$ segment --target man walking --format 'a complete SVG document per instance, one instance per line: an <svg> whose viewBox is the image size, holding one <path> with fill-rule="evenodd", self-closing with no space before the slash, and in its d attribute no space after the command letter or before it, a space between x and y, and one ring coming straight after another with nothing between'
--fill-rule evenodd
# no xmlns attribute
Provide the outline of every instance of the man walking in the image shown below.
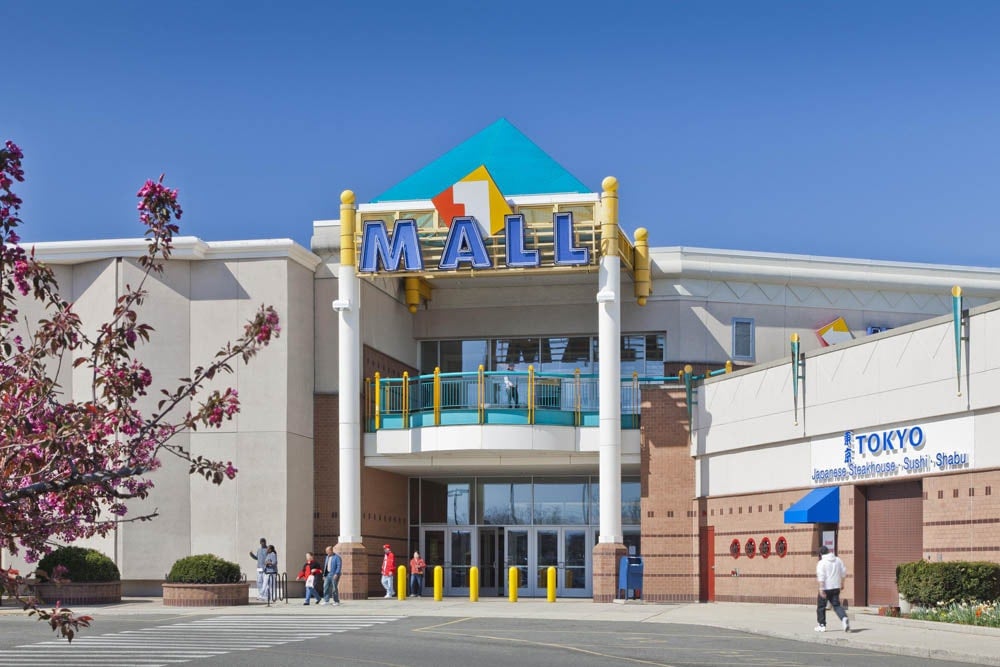
<svg viewBox="0 0 1000 667"><path fill-rule="evenodd" d="M323 605L331 604L331 595L332 597L332 606L340 606L339 593L339 579L341 575L342 565L342 560L339 554L335 553L332 546L327 546L325 551L326 555L323 571L324 579L324 586L323 588L324 596L320 604Z"/></svg>
<svg viewBox="0 0 1000 667"><path fill-rule="evenodd" d="M260 540L260 546L256 551L250 550L250 558L257 560L257 600L264 600L264 573L265 561L268 549L266 540L263 536Z"/></svg>
<svg viewBox="0 0 1000 667"><path fill-rule="evenodd" d="M842 560L833 553L825 545L820 548L820 559L816 567L816 573L819 591L817 601L817 625L815 629L818 632L826 632L826 607L828 602L833 606L833 610L841 621L844 632L850 632L850 626L847 614L840 602L840 591L846 575L846 567Z"/></svg>
<svg viewBox="0 0 1000 667"><path fill-rule="evenodd" d="M383 545L384 556L381 571L381 582L386 592L384 598L392 598L394 595L394 587L393 583L394 579L395 558L388 543Z"/></svg>

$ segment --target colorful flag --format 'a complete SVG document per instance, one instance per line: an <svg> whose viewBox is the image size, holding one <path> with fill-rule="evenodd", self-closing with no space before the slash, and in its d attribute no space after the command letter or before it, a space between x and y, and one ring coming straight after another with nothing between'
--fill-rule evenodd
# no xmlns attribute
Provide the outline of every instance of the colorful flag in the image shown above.
<svg viewBox="0 0 1000 667"><path fill-rule="evenodd" d="M815 331L823 347L850 340L854 338L845 320L841 316L828 324Z"/></svg>
<svg viewBox="0 0 1000 667"><path fill-rule="evenodd" d="M450 228L453 218L465 216L474 218L483 232L484 237L494 236L504 229L504 216L513 213L503 195L498 188L485 165L481 165L453 185L431 199L443 224Z"/></svg>

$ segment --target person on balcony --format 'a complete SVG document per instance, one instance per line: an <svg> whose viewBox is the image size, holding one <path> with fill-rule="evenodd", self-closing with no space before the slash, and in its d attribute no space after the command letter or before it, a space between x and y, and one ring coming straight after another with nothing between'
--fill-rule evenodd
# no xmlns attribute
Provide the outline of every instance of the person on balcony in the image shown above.
<svg viewBox="0 0 1000 667"><path fill-rule="evenodd" d="M515 408L519 406L518 388L516 376L513 375L515 368L513 364L508 364L507 368L508 374L504 376L504 383L507 395L509 407Z"/></svg>

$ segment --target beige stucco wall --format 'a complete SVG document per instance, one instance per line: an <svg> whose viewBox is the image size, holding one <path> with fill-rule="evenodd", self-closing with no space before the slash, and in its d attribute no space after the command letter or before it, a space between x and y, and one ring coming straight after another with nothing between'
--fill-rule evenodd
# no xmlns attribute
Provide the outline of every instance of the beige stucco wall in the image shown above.
<svg viewBox="0 0 1000 667"><path fill-rule="evenodd" d="M238 390L243 411L220 428L176 435L173 442L190 448L192 454L233 462L239 470L237 478L217 486L188 474L188 464L168 454L161 456L163 467L150 475L156 485L148 499L129 502L131 517L155 511L158 516L151 522L123 523L109 538L88 543L116 559L128 591L145 592L167 572L176 558L196 553L212 553L237 562L252 578L255 570L246 553L264 536L276 545L283 562L289 553L297 555L312 547L312 475L314 334L313 327L313 268L319 259L287 241L211 245L185 236L163 274L150 276L143 287L149 292L139 318L153 326L152 343L140 347L137 354L153 373L154 389L140 404L147 415L155 411L161 388L173 388L197 366L210 364L217 350L243 333L243 326L262 304L274 305L281 319L281 335L247 365L238 357L231 363L233 374L221 373L202 392L230 386ZM68 244L51 244L63 290L72 299L86 326L93 328L110 317L116 297L126 284L137 285L141 277L134 258L143 242L109 242L108 257L94 259L102 251L91 242L83 260L66 253ZM90 377L83 368L65 374L67 390L79 401L89 397ZM183 417L189 406L180 405L175 418ZM40 244L39 253L44 261L47 244Z"/></svg>
<svg viewBox="0 0 1000 667"><path fill-rule="evenodd" d="M975 444L974 466L979 470L1000 464L990 435L1000 422L1000 356L993 345L1000 326L1000 302L971 310L968 342L962 345L962 394L958 394L953 318L940 317L804 355L796 421L791 362L774 362L728 376L706 380L698 392L692 450L699 462L700 495L721 495L810 485L810 442L852 430L863 432L915 424L972 418Z"/></svg>

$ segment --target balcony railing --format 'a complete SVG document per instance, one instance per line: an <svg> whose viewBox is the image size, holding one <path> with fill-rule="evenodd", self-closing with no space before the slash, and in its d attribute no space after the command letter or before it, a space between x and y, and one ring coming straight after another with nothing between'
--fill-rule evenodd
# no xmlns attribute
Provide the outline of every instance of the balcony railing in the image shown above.
<svg viewBox="0 0 1000 667"><path fill-rule="evenodd" d="M476 424L540 424L585 427L597 427L599 423L599 379L595 374L536 373L532 365L525 371L485 371L482 366L477 372L441 373L437 368L433 374L410 377L407 372L400 378L383 378L377 373L365 382L365 423L367 432L388 429L405 429L445 425ZM695 376L688 367L678 376L641 377L636 374L621 380L621 429L639 429L641 394L643 386L673 384L686 386L689 409L692 399L691 382L730 370L729 363L726 368Z"/></svg>

